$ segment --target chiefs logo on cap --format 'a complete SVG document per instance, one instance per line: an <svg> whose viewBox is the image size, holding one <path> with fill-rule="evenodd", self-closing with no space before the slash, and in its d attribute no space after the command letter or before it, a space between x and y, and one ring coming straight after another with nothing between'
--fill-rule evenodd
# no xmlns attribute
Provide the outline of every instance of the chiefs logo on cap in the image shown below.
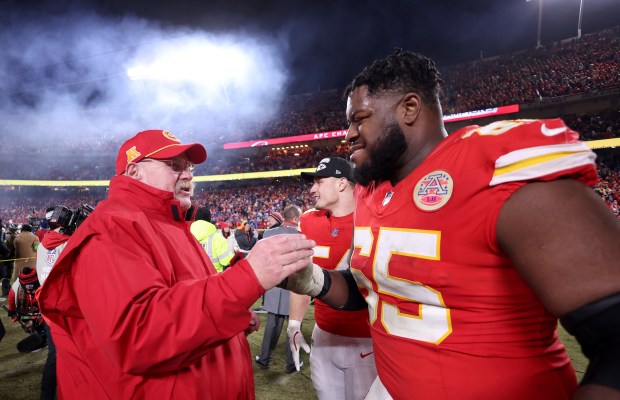
<svg viewBox="0 0 620 400"><path fill-rule="evenodd" d="M413 198L414 202L418 208L424 211L434 211L444 206L449 200L453 192L454 185L453 180L449 173L440 170L436 170L428 174L418 181L413 192Z"/></svg>
<svg viewBox="0 0 620 400"><path fill-rule="evenodd" d="M127 163L129 163L141 156L141 154L136 148L136 146L134 146L132 147L126 151L127 159Z"/></svg>
<svg viewBox="0 0 620 400"><path fill-rule="evenodd" d="M163 130L162 133L164 136L166 138L170 140L175 141L180 143L180 140L176 138L173 134L165 130Z"/></svg>

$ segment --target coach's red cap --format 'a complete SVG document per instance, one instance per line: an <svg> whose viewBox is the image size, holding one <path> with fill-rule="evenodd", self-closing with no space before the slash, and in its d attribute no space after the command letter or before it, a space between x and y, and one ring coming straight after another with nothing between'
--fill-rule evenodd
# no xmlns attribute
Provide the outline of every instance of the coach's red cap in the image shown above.
<svg viewBox="0 0 620 400"><path fill-rule="evenodd" d="M136 163L145 158L160 159L168 159L176 157L185 153L192 164L199 164L205 161L207 157L206 149L200 143L183 144L172 134L165 130L146 130L139 133L125 142L120 148L116 160L116 174L120 175L124 173L127 166L130 162Z"/></svg>

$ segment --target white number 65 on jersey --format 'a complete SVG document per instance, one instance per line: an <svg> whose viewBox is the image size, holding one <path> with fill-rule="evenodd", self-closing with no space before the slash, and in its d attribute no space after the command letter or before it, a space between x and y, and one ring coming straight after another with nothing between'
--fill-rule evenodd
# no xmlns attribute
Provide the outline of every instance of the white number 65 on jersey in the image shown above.
<svg viewBox="0 0 620 400"><path fill-rule="evenodd" d="M370 257L372 246L376 246L372 269L372 276L376 286L376 292L369 280L358 270L351 268L358 284L369 290L366 299L369 306L369 316L371 326L376 322L379 310L381 310L381 324L388 334L436 344L441 343L452 331L450 316L450 310L446 307L440 292L423 284L390 274L389 263L392 256L396 254L402 256L438 260L440 255L440 232L391 228L381 228L376 242L370 228L355 227L354 236L354 247L360 249L360 256ZM398 306L381 298L378 294L384 294L413 303L419 303L419 315L412 315L401 311Z"/></svg>

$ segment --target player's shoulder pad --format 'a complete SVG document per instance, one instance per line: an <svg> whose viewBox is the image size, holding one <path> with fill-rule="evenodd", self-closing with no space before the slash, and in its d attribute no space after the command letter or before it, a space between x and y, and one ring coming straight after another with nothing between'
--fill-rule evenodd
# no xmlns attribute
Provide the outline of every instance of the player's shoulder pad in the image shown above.
<svg viewBox="0 0 620 400"><path fill-rule="evenodd" d="M506 182L536 180L546 177L553 179L563 175L571 175L581 169L588 170L588 181L591 177L591 171L595 171L594 161L596 156L589 148L585 142L580 141L578 133L572 130L560 119L552 119L534 120L523 119L498 121L482 127L474 126L464 128L454 133L462 141L472 141L476 148L485 158L493 160L495 164L494 174L490 184L492 186Z"/></svg>
<svg viewBox="0 0 620 400"><path fill-rule="evenodd" d="M462 139L469 139L482 140L486 142L514 142L515 137L522 139L516 142L515 146L530 146L531 144L566 143L571 143L578 142L579 137L578 133L572 130L560 119L526 119L506 120L496 121L484 126L478 126L476 125L465 127L454 133Z"/></svg>

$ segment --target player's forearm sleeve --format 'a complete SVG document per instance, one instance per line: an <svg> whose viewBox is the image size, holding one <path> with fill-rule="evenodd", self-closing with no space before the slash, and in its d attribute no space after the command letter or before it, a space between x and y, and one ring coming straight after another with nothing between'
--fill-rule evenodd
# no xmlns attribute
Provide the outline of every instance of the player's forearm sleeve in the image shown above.
<svg viewBox="0 0 620 400"><path fill-rule="evenodd" d="M367 304L359 289L350 269L345 270L334 271L340 273L346 282L348 287L348 297L346 303L338 309L349 311L354 311L363 309L367 307Z"/></svg>

